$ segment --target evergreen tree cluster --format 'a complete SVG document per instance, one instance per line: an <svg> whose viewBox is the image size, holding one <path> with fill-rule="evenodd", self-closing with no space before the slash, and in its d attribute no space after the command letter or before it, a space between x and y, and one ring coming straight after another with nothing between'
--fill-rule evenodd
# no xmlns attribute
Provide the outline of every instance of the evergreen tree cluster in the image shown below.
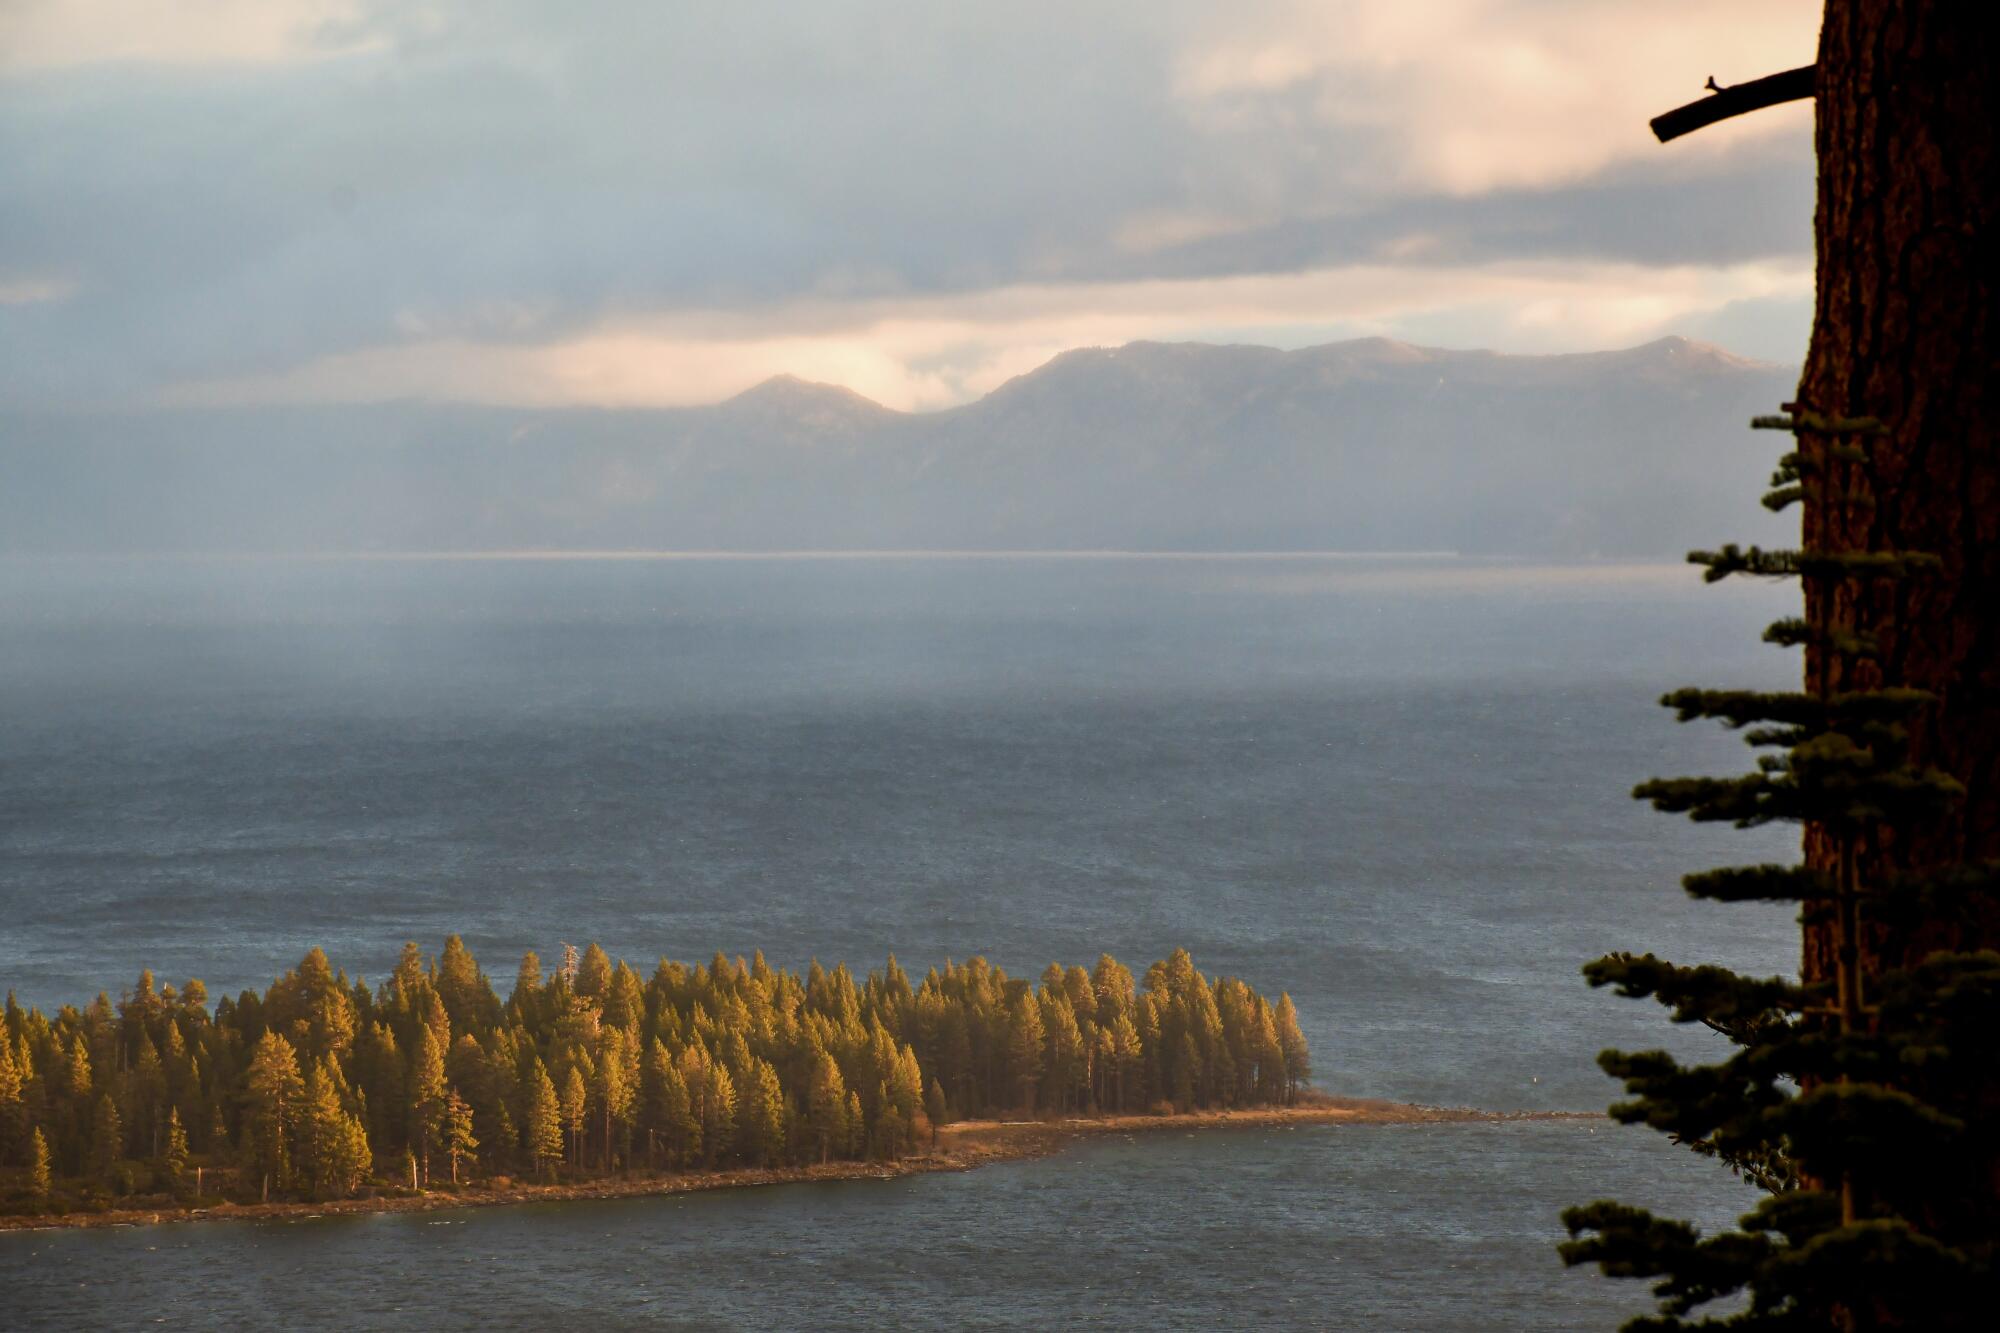
<svg viewBox="0 0 2000 1333"><path fill-rule="evenodd" d="M2000 885L2000 867L1966 861L1921 874L1895 870L1886 853L1923 831L1964 794L1958 782L1912 753L1911 724L1936 701L1928 692L1899 686L1864 623L1899 617L1938 562L1927 552L1808 548L1796 551L1725 548L1691 555L1712 581L1733 575L1805 578L1810 615L1775 622L1764 637L1778 646L1806 645L1843 665L1825 675L1845 684L1813 693L1680 689L1661 700L1683 720L1718 719L1763 752L1749 775L1650 780L1634 793L1663 811L1748 827L1784 820L1803 825L1814 852L1809 864L1736 867L1687 875L1686 892L1714 902L1796 902L1809 947L1825 951L1801 982L1617 953L1586 965L1588 982L1663 1005L1676 1023L1702 1023L1729 1038L1735 1052L1716 1064L1685 1065L1664 1051L1606 1051L1599 1061L1631 1094L1610 1112L1624 1123L1643 1123L1732 1166L1767 1195L1733 1230L1706 1236L1690 1224L1610 1201L1568 1210L1567 1263L1597 1263L1607 1275L1651 1279L1658 1312L1627 1323L1627 1330L1988 1327L2000 1290L1995 1267L2000 1231L1990 1200L1996 1171L1992 1058L2000 1028L2000 954L1955 947L1982 896ZM1809 497L1828 507L1874 504L1868 445L1883 429L1870 418L1832 418L1800 409L1753 424L1799 433L1802 447L1782 459L1765 504L1777 510Z"/></svg>
<svg viewBox="0 0 2000 1333"><path fill-rule="evenodd" d="M505 1002L456 935L433 963L412 943L378 990L345 976L316 948L269 987L209 1006L202 982L157 988L150 971L115 1006L107 995L49 1016L9 999L0 1038L0 1156L15 1209L42 1211L143 1191L259 1198L343 1198L366 1186L426 1188L514 1174L550 1182L631 1173L899 1158L954 1117L1187 1110L1291 1103L1310 1077L1309 1053L1288 995L1271 1004L1238 979L1203 977L1183 949L1136 979L1107 954L1090 970L1051 964L1036 985L977 959L933 969L916 985L894 960L858 983L845 966L796 974L717 954L707 966L661 961L648 980L594 944L546 975L536 954L525 955Z"/></svg>

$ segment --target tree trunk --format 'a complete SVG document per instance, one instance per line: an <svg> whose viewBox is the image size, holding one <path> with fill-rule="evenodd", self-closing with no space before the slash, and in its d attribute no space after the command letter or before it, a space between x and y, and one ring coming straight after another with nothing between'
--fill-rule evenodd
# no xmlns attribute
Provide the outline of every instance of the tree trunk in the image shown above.
<svg viewBox="0 0 2000 1333"><path fill-rule="evenodd" d="M1807 580L1807 617L1816 629L1843 625L1879 636L1880 661L1847 660L1808 646L1806 688L1820 693L1890 684L1932 690L1940 701L1913 729L1913 759L1947 771L1966 786L1966 798L1945 818L1860 849L1863 883L1879 883L1885 874L2000 857L2000 553L2000 353L1996 324L2000 164L1994 145L2000 122L2000 48L1970 5L1904 0L1827 0L1817 64L1817 297L1810 352L1798 394L1801 405L1822 414L1878 417L1888 434L1842 441L1866 446L1870 465L1834 464L1823 474L1832 487L1873 493L1872 509L1808 496L1803 521L1807 549L1926 550L1943 558L1941 572L1876 584ZM2000 947L2000 904L1989 898L1964 923L1931 923L1902 938L1873 937L1864 951L1863 973L1909 963L1935 950ZM1809 982L1833 976L1833 924L1807 924L1801 970ZM1823 828L1807 828L1807 864L1835 872L1839 852ZM1801 435L1801 452L1823 457L1832 440Z"/></svg>
<svg viewBox="0 0 2000 1333"><path fill-rule="evenodd" d="M1850 870L1864 889L1896 875L2000 858L2000 450L2000 345L1995 345L2000 196L2000 89L1992 27L1967 5L1905 0L1827 0L1816 71L1818 186L1816 221L1817 297L1810 351L1798 394L1800 406L1824 416L1877 417L1887 433L1840 440L1801 434L1800 453L1825 464L1809 476L1803 535L1808 551L1922 551L1939 556L1943 568L1897 581L1806 580L1806 616L1812 629L1847 628L1876 636L1877 658L1847 658L1807 645L1806 689L1819 695L1889 685L1925 689L1938 699L1911 727L1913 762L1942 769L1965 786L1965 797L1943 817L1857 841ZM1892 933L1876 925L1857 932L1859 993L1842 1002L1859 1017L1880 972L1910 966L1932 952L2000 947L2000 897L1987 893L1955 919L1932 918ZM1830 911L1805 919L1801 971L1806 982L1833 982L1841 927ZM1806 864L1840 876L1843 849L1825 827L1807 826ZM2000 1156L1958 1167L2000 1201ZM1827 453L1836 444L1863 446L1867 463L1835 461ZM2000 1105L2000 1083L1988 1083L1981 1100ZM1872 506L1842 501L1840 490L1872 497Z"/></svg>

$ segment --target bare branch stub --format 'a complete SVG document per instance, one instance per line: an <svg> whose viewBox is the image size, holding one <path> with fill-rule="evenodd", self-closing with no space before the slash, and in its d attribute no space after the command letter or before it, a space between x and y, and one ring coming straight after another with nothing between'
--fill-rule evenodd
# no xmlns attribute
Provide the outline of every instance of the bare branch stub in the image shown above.
<svg viewBox="0 0 2000 1333"><path fill-rule="evenodd" d="M1711 75L1707 86L1713 90L1712 95L1662 114L1649 123L1659 141L1663 143L1726 119L1786 102L1811 98L1814 93L1814 66L1810 65L1727 87L1718 86Z"/></svg>

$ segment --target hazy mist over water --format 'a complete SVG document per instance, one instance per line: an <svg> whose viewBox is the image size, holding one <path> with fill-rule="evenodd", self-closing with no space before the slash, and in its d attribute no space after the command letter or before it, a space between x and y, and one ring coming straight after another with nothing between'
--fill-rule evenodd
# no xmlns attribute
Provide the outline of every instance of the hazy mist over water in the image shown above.
<svg viewBox="0 0 2000 1333"><path fill-rule="evenodd" d="M1598 1108L1615 1091L1591 1063L1600 1046L1672 1044L1658 1011L1587 991L1576 969L1596 952L1622 947L1770 973L1793 968L1793 930L1783 911L1691 905L1675 884L1688 869L1785 857L1789 834L1700 829L1641 808L1626 793L1647 775L1740 769L1749 753L1729 734L1675 725L1654 697L1680 683L1773 685L1795 677L1797 659L1756 643L1786 591L1700 584L1683 566L1519 566L1439 558L935 558L0 562L0 982L44 1007L129 985L141 966L221 992L266 983L317 942L351 973L380 978L404 941L460 932L504 993L521 950L596 939L637 965L762 948L774 963L876 966L892 948L911 970L976 952L1019 974L1109 951L1136 969L1183 943L1201 967L1296 997L1322 1085L1338 1092L1501 1108ZM567 1308L536 1281L580 1288L569 1228L658 1279L629 1317L750 1321L796 1295L795 1322L952 1321L953 1294L1008 1283L997 1319L1024 1325L1121 1309L1180 1327L1235 1321L1253 1305L1266 1323L1387 1327L1563 1327L1636 1305L1641 1293L1558 1271L1550 1249L1561 1205L1613 1192L1687 1211L1715 1172L1634 1132L1547 1125L1440 1131L1330 1131L1138 1141L960 1177L626 1204L466 1214L434 1232L435 1217L0 1239L0 1270L15 1291L37 1246L80 1275L137 1262L136 1240L212 1255L222 1274L158 1308L188 1319L296 1288L297 1236L361 1264L451 1263L467 1323L531 1324ZM150 1311L141 1292L60 1295L35 1272L28 1308L46 1320ZM1481 1320L1476 1294L1499 1274L1511 1315ZM1268 1238L1232 1258L1203 1227ZM486 1256L540 1254L507 1286ZM1044 1223L1066 1236L1061 1258L1036 1250ZM730 1273L768 1284L738 1304ZM363 1304L361 1323L395 1323L393 1309Z"/></svg>

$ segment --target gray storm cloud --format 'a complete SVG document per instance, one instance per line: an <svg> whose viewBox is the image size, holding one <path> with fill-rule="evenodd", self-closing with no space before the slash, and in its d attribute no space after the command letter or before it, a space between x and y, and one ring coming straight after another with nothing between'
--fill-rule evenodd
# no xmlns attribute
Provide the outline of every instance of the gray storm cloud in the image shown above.
<svg viewBox="0 0 2000 1333"><path fill-rule="evenodd" d="M1623 275L1761 265L1802 273L1809 235L1811 148L1798 119L1677 157L1632 155L1643 122L1555 133L1581 69L1636 44L1548 5L1438 3L1435 35L1411 30L1394 5L1249 5L1228 20L1206 5L651 4L382 6L272 0L239 14L219 3L212 31L101 27L30 2L0 32L0 272L0 373L0 405L56 409L153 402L185 385L283 376L332 358L473 350L555 347L689 311L764 321L761 338L777 339L794 309L860 309L851 337L865 342L901 301L937 316L941 301L1013 289L1093 291L1115 312L1126 284L1188 283L1179 314L1129 329L1133 336L1287 327L1296 338L1371 328L1489 339L1497 326L1426 297L1404 314L1378 297L1364 310L1242 311L1221 280L1362 266L1426 270L1609 265ZM1784 357L1802 337L1804 297L1796 279L1735 290L1724 280L1610 330L1539 326L1540 341L1601 342L1672 321L1755 354ZM965 336L982 365L1013 366L1005 347L1059 342L1073 323L1035 332L1024 315L999 334ZM1801 6L1698 6L1682 25L1752 13L1752 60ZM1518 28L1533 58L1478 43ZM590 375L566 370L556 380L587 401Z"/></svg>

